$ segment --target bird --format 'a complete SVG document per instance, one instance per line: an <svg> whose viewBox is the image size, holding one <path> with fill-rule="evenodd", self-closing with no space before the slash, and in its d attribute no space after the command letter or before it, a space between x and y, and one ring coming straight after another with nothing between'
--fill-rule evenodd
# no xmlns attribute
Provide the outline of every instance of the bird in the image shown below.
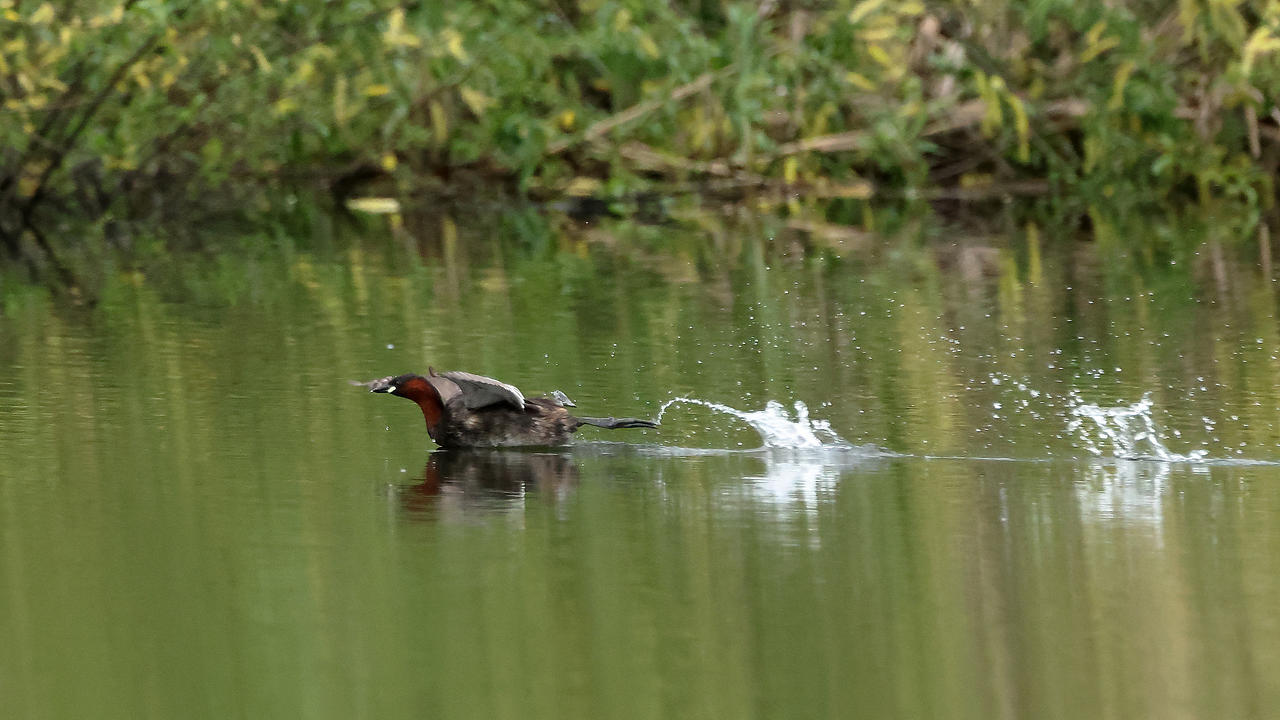
<svg viewBox="0 0 1280 720"><path fill-rule="evenodd" d="M572 434L584 425L610 429L639 428L658 428L658 423L637 418L579 417L573 415L565 408L577 406L562 392L558 391L543 396L526 398L518 388L490 377L459 371L437 372L430 366L426 376L411 373L352 383L369 388L370 392L394 395L414 401L422 410L430 438L443 448L554 446L566 444Z"/></svg>

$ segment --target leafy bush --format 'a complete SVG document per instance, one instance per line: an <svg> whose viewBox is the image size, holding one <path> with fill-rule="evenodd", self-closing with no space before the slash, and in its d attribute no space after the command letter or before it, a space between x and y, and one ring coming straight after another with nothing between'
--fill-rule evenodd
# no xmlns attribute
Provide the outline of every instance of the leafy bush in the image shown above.
<svg viewBox="0 0 1280 720"><path fill-rule="evenodd" d="M543 196L682 187L691 180L713 188L784 188L832 197L1046 195L1082 206L1162 203L1177 197L1244 208L1241 223L1249 226L1272 202L1280 148L1280 1L1192 0L1168 3L1053 0L840 0L828 3L718 0L461 0L451 3L305 0L71 0L58 4L0 0L6 39L0 40L0 240L9 259L31 257L33 244L56 254L41 229L68 215L89 219L165 211L177 199L199 199L211 190L249 196L265 183L319 183L342 196L371 181L393 182L397 191L460 192L495 185Z"/></svg>

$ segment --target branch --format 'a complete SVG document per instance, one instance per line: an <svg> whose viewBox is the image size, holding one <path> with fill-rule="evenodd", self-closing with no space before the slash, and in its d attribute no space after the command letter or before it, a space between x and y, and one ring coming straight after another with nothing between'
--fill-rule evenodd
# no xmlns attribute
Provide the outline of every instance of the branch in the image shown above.
<svg viewBox="0 0 1280 720"><path fill-rule="evenodd" d="M701 161L684 158L660 151L648 145L635 141L630 141L618 148L619 155L645 168L661 170L672 170L723 177L733 176L734 172L724 160Z"/></svg>
<svg viewBox="0 0 1280 720"><path fill-rule="evenodd" d="M65 139L41 174L33 192L23 207L20 227L30 227L30 221L36 207L43 198L50 177L59 169L80 135L129 69L151 50L160 37L160 33L153 33L135 52L118 67L104 86L94 97L80 118L79 122Z"/></svg>
<svg viewBox="0 0 1280 720"><path fill-rule="evenodd" d="M863 149L870 136L866 131L856 130L852 131L802 139L781 145L770 155L771 159L812 151L826 153ZM980 123L985 113L985 102L976 99L959 104L948 111L947 116L928 125L921 133L921 137L929 137L956 130L974 127ZM1048 103L1043 110L1045 116L1073 119L1085 115L1090 108L1086 101L1069 98Z"/></svg>
<svg viewBox="0 0 1280 720"><path fill-rule="evenodd" d="M708 71L690 82L675 88L667 97L639 103L595 123L589 127L580 135L574 138L557 140L549 145L546 151L547 156L556 155L574 146L600 138L620 126L644 116L664 106L706 89L716 79L737 69L731 64L717 71Z"/></svg>

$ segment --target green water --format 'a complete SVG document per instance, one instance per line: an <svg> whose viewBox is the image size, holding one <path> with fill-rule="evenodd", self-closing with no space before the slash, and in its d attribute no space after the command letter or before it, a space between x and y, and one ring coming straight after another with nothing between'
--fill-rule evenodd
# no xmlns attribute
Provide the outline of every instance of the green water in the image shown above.
<svg viewBox="0 0 1280 720"><path fill-rule="evenodd" d="M0 699L6 717L473 717L477 718L670 717L1242 718L1275 716L1280 697L1280 465L1280 347L1274 285L1232 255L1137 273L1094 243L1049 253L1033 235L877 237L868 249L759 218L698 217L669 227L555 222L533 240L509 227L427 220L358 239L339 229L305 253L286 242L239 261L180 257L164 272L114 277L96 308L76 306L10 287L0 324ZM415 406L346 383L430 366L491 374L529 391L563 389L585 414L651 417L675 397L720 404L774 424L764 436L736 416L687 401L665 409L660 431L583 429L575 446L556 453L434 453ZM777 447L798 423L795 402L839 437L814 450ZM1176 460L1117 460L1116 453Z"/></svg>

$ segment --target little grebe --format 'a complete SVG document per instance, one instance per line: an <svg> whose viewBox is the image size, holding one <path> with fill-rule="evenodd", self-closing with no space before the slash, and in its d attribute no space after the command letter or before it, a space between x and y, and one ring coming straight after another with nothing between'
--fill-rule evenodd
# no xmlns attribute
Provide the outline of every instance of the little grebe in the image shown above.
<svg viewBox="0 0 1280 720"><path fill-rule="evenodd" d="M575 406L564 393L557 391L547 396L527 398L516 387L485 376L453 371L437 374L432 367L426 376L407 374L358 383L376 393L386 393L413 400L423 411L429 436L444 448L563 445L584 424L610 429L629 428L657 428L657 423L642 419L575 417L564 408Z"/></svg>

